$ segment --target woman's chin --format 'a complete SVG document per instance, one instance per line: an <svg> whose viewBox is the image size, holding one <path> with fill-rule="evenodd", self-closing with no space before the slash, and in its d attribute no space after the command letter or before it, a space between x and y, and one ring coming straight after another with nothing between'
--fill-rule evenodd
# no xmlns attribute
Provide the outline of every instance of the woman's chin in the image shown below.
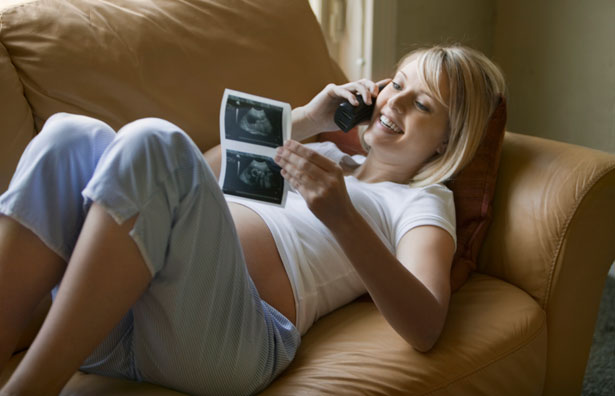
<svg viewBox="0 0 615 396"><path fill-rule="evenodd" d="M364 134L363 139L367 145L372 146L380 142L385 143L389 143L394 140L396 141L400 135L394 133L390 131L384 130L384 128L377 125L372 125Z"/></svg>

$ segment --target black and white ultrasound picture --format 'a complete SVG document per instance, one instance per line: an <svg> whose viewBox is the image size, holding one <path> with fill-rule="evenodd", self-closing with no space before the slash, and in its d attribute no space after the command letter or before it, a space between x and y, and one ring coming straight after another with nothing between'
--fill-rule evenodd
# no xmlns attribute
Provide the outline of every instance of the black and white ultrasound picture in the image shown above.
<svg viewBox="0 0 615 396"><path fill-rule="evenodd" d="M280 173L281 169L271 158L264 156L230 150L226 150L226 171L223 188L224 193L250 198L277 204L281 204L283 198L284 188L284 180Z"/></svg>
<svg viewBox="0 0 615 396"><path fill-rule="evenodd" d="M229 139L272 147L277 147L283 144L283 136L282 119L283 109L277 106L231 95L229 95L227 100L225 112L225 137Z"/></svg>

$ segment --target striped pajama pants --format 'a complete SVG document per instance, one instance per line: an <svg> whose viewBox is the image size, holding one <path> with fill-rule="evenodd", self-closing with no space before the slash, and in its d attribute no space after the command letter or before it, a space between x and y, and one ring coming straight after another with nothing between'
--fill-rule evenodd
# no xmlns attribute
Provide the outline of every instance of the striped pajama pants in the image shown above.
<svg viewBox="0 0 615 396"><path fill-rule="evenodd" d="M153 277L148 288L106 338L83 363L81 370L92 373L155 383L191 394L251 394L263 389L290 363L300 342L299 333L290 321L261 299L249 275L229 210L215 178L198 148L180 128L164 120L149 118L132 122L115 133L107 124L89 117L60 113L51 117L25 150L8 189L0 198L0 213L10 216L32 231L51 249L68 262L91 202L99 203L119 224L138 214L130 235L138 247Z"/></svg>

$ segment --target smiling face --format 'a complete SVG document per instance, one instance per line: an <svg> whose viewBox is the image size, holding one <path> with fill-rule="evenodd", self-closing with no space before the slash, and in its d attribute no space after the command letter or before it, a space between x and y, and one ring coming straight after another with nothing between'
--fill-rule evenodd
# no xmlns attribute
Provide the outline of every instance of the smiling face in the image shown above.
<svg viewBox="0 0 615 396"><path fill-rule="evenodd" d="M370 147L370 155L376 155L380 162L406 172L414 173L428 160L445 149L449 128L448 108L439 101L419 75L418 63L416 59L411 59L401 66L391 82L378 95L371 122L364 134L364 140ZM438 80L440 94L444 103L448 103L448 81L445 73L441 73Z"/></svg>

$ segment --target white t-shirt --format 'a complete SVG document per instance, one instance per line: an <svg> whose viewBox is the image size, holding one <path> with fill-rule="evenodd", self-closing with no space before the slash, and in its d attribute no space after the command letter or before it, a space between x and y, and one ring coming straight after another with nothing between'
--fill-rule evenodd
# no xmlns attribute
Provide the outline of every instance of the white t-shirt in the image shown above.
<svg viewBox="0 0 615 396"><path fill-rule="evenodd" d="M271 231L292 287L296 303L297 327L301 334L305 333L318 318L364 294L366 290L354 268L329 230L309 209L300 194L294 191L289 191L285 208L278 207L227 195L227 200L239 203L250 208L260 215ZM365 183L352 176L345 176L345 182L352 203L391 252L395 254L397 245L404 234L414 227L425 225L435 225L449 232L456 244L454 200L452 192L442 184L438 184L417 188L391 182ZM331 142L306 144L311 148L339 163L343 163L347 166L358 166L366 157L356 155L352 157L342 152Z"/></svg>

